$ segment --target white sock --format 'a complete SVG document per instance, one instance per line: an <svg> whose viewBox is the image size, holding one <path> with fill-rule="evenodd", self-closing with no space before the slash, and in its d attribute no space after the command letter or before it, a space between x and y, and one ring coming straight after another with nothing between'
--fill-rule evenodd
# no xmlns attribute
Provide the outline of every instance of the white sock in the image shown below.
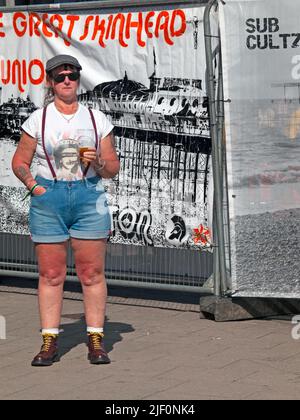
<svg viewBox="0 0 300 420"><path fill-rule="evenodd" d="M87 327L87 333L102 333L103 335L103 328L97 328L91 327Z"/></svg>
<svg viewBox="0 0 300 420"><path fill-rule="evenodd" d="M55 335L59 335L59 330L58 328L55 328L51 329L42 329L42 335L48 334Z"/></svg>

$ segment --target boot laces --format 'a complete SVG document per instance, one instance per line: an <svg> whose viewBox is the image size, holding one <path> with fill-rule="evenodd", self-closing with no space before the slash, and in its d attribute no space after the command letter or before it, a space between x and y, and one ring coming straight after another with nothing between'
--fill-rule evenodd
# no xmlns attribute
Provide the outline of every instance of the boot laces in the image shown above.
<svg viewBox="0 0 300 420"><path fill-rule="evenodd" d="M94 349L99 350L101 350L101 342L104 336L104 334L102 333L89 333L90 338L91 338Z"/></svg>
<svg viewBox="0 0 300 420"><path fill-rule="evenodd" d="M54 340L58 337L56 335L50 334L44 334L43 337L44 345L43 343L42 350L40 351L47 352L48 352L52 344L53 340Z"/></svg>

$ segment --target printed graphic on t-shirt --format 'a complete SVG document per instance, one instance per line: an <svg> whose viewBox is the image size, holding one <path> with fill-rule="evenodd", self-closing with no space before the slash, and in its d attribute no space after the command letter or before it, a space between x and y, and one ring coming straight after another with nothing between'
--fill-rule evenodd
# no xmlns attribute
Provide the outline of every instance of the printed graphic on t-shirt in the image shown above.
<svg viewBox="0 0 300 420"><path fill-rule="evenodd" d="M57 179L64 180L70 180L80 178L82 175L80 160L79 155L79 147L78 142L72 139L67 139L59 142L54 149L53 154L55 162Z"/></svg>
<svg viewBox="0 0 300 420"><path fill-rule="evenodd" d="M58 180L68 181L81 179L85 168L80 158L80 148L85 147L83 148L95 147L92 130L86 130L82 133L83 130L73 130L72 133L68 133L52 134L51 140L47 145L47 152L50 156Z"/></svg>

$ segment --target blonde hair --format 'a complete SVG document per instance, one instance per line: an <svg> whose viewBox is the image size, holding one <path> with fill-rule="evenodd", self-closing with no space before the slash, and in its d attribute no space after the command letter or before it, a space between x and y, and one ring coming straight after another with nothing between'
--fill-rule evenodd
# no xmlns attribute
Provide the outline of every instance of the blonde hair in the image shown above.
<svg viewBox="0 0 300 420"><path fill-rule="evenodd" d="M54 102L54 93L52 87L46 87L45 90L45 92L43 106L46 106L53 102Z"/></svg>
<svg viewBox="0 0 300 420"><path fill-rule="evenodd" d="M53 89L50 84L50 78L48 74L47 74L46 78L46 82L44 98L43 106L45 107L46 106L53 102L54 102L54 93Z"/></svg>

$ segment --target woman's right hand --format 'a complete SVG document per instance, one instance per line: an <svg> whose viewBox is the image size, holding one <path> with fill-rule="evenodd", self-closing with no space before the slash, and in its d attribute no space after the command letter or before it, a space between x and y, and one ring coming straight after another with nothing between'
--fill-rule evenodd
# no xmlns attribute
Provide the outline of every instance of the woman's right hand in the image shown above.
<svg viewBox="0 0 300 420"><path fill-rule="evenodd" d="M32 194L33 196L37 196L42 195L46 192L46 189L42 186L37 186L34 190Z"/></svg>

